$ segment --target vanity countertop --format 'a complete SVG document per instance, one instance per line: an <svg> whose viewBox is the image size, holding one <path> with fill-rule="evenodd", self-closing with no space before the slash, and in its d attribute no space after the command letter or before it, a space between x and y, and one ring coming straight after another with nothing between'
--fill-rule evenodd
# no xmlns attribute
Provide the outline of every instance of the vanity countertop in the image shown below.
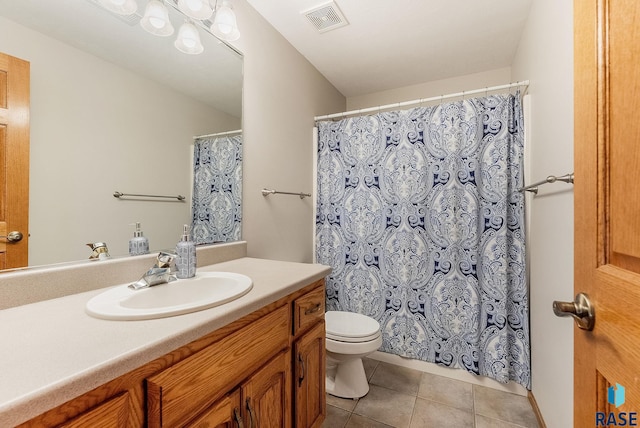
<svg viewBox="0 0 640 428"><path fill-rule="evenodd" d="M0 311L0 426L13 426L23 422L195 340L299 289L329 274L330 268L323 265L275 261L246 257L198 268L202 271L224 271L244 274L253 279L253 288L249 293L238 299L218 307L178 316L145 321L112 321L93 318L85 313L85 302L105 289L95 290L11 308Z"/></svg>

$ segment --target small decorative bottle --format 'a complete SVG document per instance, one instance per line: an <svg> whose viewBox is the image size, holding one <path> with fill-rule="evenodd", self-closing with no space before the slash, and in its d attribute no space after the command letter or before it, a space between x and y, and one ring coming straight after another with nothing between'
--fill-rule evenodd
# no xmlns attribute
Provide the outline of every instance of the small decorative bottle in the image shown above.
<svg viewBox="0 0 640 428"><path fill-rule="evenodd" d="M148 238L144 237L140 227L140 222L135 222L135 229L133 238L130 239L129 244L129 254L132 256L145 254L149 254L149 243Z"/></svg>
<svg viewBox="0 0 640 428"><path fill-rule="evenodd" d="M175 263L177 271L176 272L176 276L181 279L194 277L196 272L196 252L195 243L190 239L189 226L185 224L183 228L183 234L180 241L176 244L176 253L177 255Z"/></svg>

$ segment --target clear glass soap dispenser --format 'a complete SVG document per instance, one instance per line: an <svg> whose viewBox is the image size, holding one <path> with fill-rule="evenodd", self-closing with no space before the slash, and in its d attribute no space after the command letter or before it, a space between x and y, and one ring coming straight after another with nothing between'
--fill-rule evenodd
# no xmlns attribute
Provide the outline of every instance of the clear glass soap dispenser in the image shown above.
<svg viewBox="0 0 640 428"><path fill-rule="evenodd" d="M181 279L194 277L196 272L196 253L195 242L190 239L189 225L185 224L183 227L183 233L181 239L176 246L176 252L177 256L175 260L176 270L176 276Z"/></svg>
<svg viewBox="0 0 640 428"><path fill-rule="evenodd" d="M133 237L129 240L129 254L132 256L145 254L149 254L149 243L148 238L144 236L141 230L140 222L135 222L135 229Z"/></svg>

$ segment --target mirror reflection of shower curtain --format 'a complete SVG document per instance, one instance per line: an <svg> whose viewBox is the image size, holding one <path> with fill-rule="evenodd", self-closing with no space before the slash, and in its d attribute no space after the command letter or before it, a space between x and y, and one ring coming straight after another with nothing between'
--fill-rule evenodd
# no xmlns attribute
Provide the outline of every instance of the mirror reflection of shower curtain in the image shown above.
<svg viewBox="0 0 640 428"><path fill-rule="evenodd" d="M437 105L318 123L318 193L316 224L316 261L334 268L327 280L327 310L343 310L365 314L379 320L383 334L382 351L464 370L505 383L512 380L530 389L530 362L528 300L524 237L524 196L516 190L523 185L524 128L520 93L466 99Z"/></svg>
<svg viewBox="0 0 640 428"><path fill-rule="evenodd" d="M241 239L242 210L241 206L242 196L242 135L228 135L195 139L194 145L194 178L192 216L192 238L197 244L236 241Z"/></svg>

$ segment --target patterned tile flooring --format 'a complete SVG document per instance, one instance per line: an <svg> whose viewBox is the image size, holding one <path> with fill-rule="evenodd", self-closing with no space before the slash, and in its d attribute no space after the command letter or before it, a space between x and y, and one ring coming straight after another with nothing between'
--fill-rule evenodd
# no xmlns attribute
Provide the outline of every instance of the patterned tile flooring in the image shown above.
<svg viewBox="0 0 640 428"><path fill-rule="evenodd" d="M396 365L365 358L364 365L370 384L370 391L366 396L356 400L342 399L327 394L327 417L322 428L386 428L390 427L405 428L467 428L538 428L537 419L527 397L500 391Z"/></svg>

